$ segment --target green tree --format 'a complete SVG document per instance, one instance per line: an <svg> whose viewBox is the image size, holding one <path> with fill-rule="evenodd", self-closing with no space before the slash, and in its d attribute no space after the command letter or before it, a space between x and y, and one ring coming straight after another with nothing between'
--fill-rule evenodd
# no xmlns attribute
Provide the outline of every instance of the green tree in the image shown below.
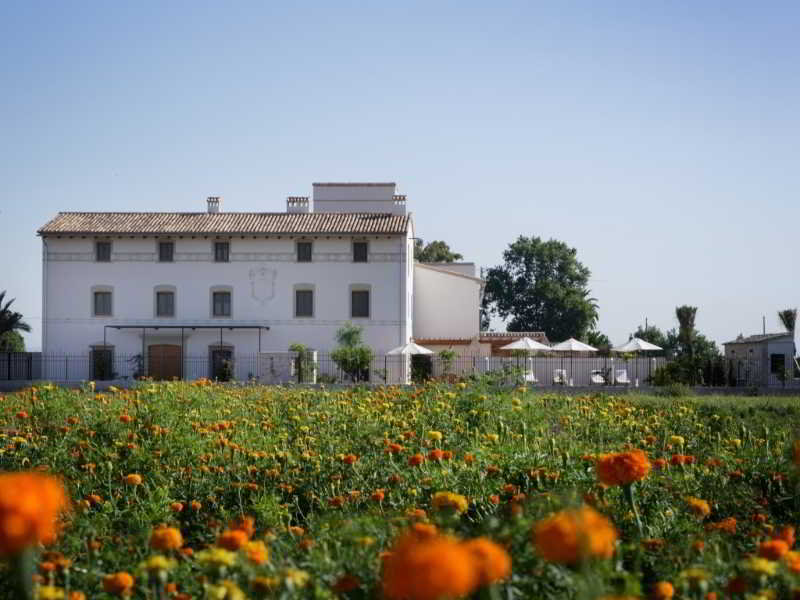
<svg viewBox="0 0 800 600"><path fill-rule="evenodd" d="M454 262L463 259L461 254L452 251L446 242L438 240L433 241L425 245L421 239L415 239L414 255L415 261L428 263L437 262L446 262L444 263Z"/></svg>
<svg viewBox="0 0 800 600"><path fill-rule="evenodd" d="M678 337L681 353L687 355L691 358L694 354L694 343L697 333L695 326L697 307L686 305L676 307L676 317L679 323Z"/></svg>
<svg viewBox="0 0 800 600"><path fill-rule="evenodd" d="M557 240L542 241L539 237L520 236L503 254L504 264L488 269L486 277L486 288L483 301L484 313L488 315L495 314L510 320L507 324L507 331L545 331L552 340L561 340L571 337L582 339L596 324L598 316L598 305L596 300L590 296L588 285L590 270L578 261L576 250Z"/></svg>
<svg viewBox="0 0 800 600"><path fill-rule="evenodd" d="M18 331L30 332L31 328L28 324L24 322L22 314L14 311L10 308L15 299L10 299L4 304L6 290L0 293L0 336L8 332Z"/></svg>
<svg viewBox="0 0 800 600"><path fill-rule="evenodd" d="M587 332L583 341L589 345L598 349L603 354L608 353L611 347L611 343L609 337L603 333L595 329L592 329Z"/></svg>
<svg viewBox="0 0 800 600"><path fill-rule="evenodd" d="M670 344L667 335L656 326L648 324L646 328L640 325L634 333L632 337L636 337L660 347L664 350L658 351L648 352L648 356L669 356L676 348Z"/></svg>
<svg viewBox="0 0 800 600"><path fill-rule="evenodd" d="M331 358L350 379L355 382L367 379L370 365L374 356L372 349L361 341L363 328L348 322L337 331L335 337L339 345L331 354Z"/></svg>
<svg viewBox="0 0 800 600"><path fill-rule="evenodd" d="M9 331L3 334L0 334L0 353L4 353L25 352L25 345L23 337L16 331Z"/></svg>

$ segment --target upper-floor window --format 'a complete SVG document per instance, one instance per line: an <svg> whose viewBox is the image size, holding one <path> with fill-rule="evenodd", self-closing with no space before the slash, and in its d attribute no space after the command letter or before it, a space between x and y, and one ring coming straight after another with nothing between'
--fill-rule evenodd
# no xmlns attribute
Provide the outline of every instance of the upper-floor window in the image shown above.
<svg viewBox="0 0 800 600"><path fill-rule="evenodd" d="M351 289L351 318L370 318L370 290L366 289Z"/></svg>
<svg viewBox="0 0 800 600"><path fill-rule="evenodd" d="M368 262L368 242L364 241L355 241L353 244L353 262Z"/></svg>
<svg viewBox="0 0 800 600"><path fill-rule="evenodd" d="M215 262L229 262L230 252L230 243L226 241L218 241L214 243L214 258Z"/></svg>
<svg viewBox="0 0 800 600"><path fill-rule="evenodd" d="M314 301L314 294L313 289L295 289L295 317L313 317Z"/></svg>
<svg viewBox="0 0 800 600"><path fill-rule="evenodd" d="M111 242L107 241L96 241L95 244L95 258L97 262L111 262Z"/></svg>
<svg viewBox="0 0 800 600"><path fill-rule="evenodd" d="M112 316L112 292L108 291L95 291L93 294L93 312L94 316Z"/></svg>
<svg viewBox="0 0 800 600"><path fill-rule="evenodd" d="M297 262L312 262L312 254L313 246L312 242L308 241L301 241L296 243Z"/></svg>
<svg viewBox="0 0 800 600"><path fill-rule="evenodd" d="M159 262L174 262L174 242L170 241L162 241L158 243L158 258Z"/></svg>
<svg viewBox="0 0 800 600"><path fill-rule="evenodd" d="M156 291L156 316L161 317L171 317L175 316L175 293L171 291Z"/></svg>
<svg viewBox="0 0 800 600"><path fill-rule="evenodd" d="M212 315L215 317L230 317L232 313L231 304L231 291L214 291L212 294Z"/></svg>

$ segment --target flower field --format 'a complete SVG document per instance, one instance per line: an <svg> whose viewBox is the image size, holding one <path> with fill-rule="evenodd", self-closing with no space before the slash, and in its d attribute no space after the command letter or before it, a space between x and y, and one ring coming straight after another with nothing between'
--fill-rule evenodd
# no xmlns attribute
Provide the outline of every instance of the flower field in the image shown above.
<svg viewBox="0 0 800 600"><path fill-rule="evenodd" d="M297 389L172 382L97 393L91 385L79 391L46 386L0 396L0 597L80 598L384 598L394 600L573 598L800 598L800 557L793 534L800 518L800 398L660 398L636 395L569 397L523 389L496 389L483 382L410 388Z"/></svg>

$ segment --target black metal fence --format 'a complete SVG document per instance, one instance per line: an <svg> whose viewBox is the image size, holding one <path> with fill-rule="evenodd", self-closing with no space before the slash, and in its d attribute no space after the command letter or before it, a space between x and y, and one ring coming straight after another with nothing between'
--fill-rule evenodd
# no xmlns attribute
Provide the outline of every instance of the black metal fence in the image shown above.
<svg viewBox="0 0 800 600"><path fill-rule="evenodd" d="M335 361L330 353L311 352L301 355L291 352L240 354L214 350L206 355L151 354L117 354L101 349L83 355L67 354L19 353L0 354L0 380L77 382L90 380L131 381L145 377L160 380L209 378L215 380L257 381L263 383L341 383L360 382L397 384L422 381L432 378L456 380L472 376L489 375L501 382L548 386L604 387L609 386L633 386L670 383L670 377L687 377L686 373L677 372L678 364L662 358L550 355L529 357L459 356L449 359L438 355L377 355L364 368L354 369ZM730 361L721 358L696 364L689 376L694 385L750 387L800 385L800 380L790 376L788 381L775 374L765 373L759 361Z"/></svg>

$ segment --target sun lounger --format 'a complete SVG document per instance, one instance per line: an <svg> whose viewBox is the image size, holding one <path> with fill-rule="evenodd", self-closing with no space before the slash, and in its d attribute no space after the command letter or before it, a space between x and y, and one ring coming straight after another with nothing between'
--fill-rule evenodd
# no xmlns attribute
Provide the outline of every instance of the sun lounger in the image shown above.
<svg viewBox="0 0 800 600"><path fill-rule="evenodd" d="M555 369L553 373L553 384L564 385L567 383L567 374L565 369Z"/></svg>
<svg viewBox="0 0 800 600"><path fill-rule="evenodd" d="M619 384L623 384L627 385L631 383L630 379L628 378L627 369L616 369L616 376L615 381Z"/></svg>
<svg viewBox="0 0 800 600"><path fill-rule="evenodd" d="M535 376L534 372L532 371L527 371L524 376L524 380L526 383L530 383L534 384L538 383L538 379Z"/></svg>
<svg viewBox="0 0 800 600"><path fill-rule="evenodd" d="M604 385L606 384L606 379L604 375L602 370L592 370L590 380L591 384Z"/></svg>

